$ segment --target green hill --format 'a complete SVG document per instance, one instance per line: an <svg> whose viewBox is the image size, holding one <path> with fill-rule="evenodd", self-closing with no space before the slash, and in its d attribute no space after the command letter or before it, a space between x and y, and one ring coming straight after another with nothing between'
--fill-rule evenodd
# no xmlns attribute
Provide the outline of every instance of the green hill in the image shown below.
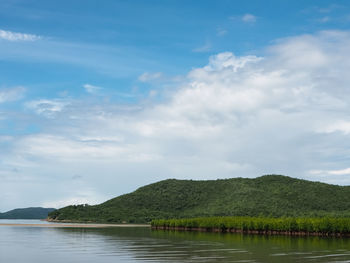
<svg viewBox="0 0 350 263"><path fill-rule="evenodd" d="M47 218L48 214L49 213L55 210L54 208L31 207L29 208L20 208L9 211L4 213L0 213L0 219L43 219Z"/></svg>
<svg viewBox="0 0 350 263"><path fill-rule="evenodd" d="M50 213L48 218L55 220L90 221L97 222L117 222L140 223L149 222L153 219L164 218L179 218L221 216L268 216L272 217L289 216L350 216L350 186L340 186L303 180L277 175L266 175L255 179L239 178L205 181L181 180L169 179L142 187L131 193L120 196L98 205L91 206L87 205L69 206Z"/></svg>

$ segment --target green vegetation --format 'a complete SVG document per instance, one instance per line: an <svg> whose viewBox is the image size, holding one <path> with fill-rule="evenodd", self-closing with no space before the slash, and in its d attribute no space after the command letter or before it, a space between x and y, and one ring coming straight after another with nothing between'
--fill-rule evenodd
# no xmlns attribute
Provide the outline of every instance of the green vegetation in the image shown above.
<svg viewBox="0 0 350 263"><path fill-rule="evenodd" d="M245 231L259 231L264 232L268 231L291 232L306 232L310 233L314 232L327 234L342 233L340 234L350 233L350 218L331 218L327 217L321 218L294 218L290 217L280 218L254 217L211 217L209 218L198 218L176 219L163 219L153 220L151 224L154 227L176 228L180 227L189 229L194 228L204 228L208 230L213 229L219 229L222 231L238 230Z"/></svg>
<svg viewBox="0 0 350 263"><path fill-rule="evenodd" d="M222 231L239 230L245 232L253 231L266 232L270 231L287 232L303 232L312 233L314 232L326 234L345 234L350 233L350 218L331 218L327 217L323 218L277 218L255 217L211 217L209 218L172 219L163 219L153 220L151 224L153 227L174 228L184 228L188 229L195 228L203 228L209 231L213 229L218 229Z"/></svg>
<svg viewBox="0 0 350 263"><path fill-rule="evenodd" d="M155 219L206 217L239 216L262 217L321 217L325 216L334 217L350 217L350 186L340 186L303 180L277 175L267 175L253 179L240 178L206 181L180 180L170 179L142 187L132 193L117 197L99 205L91 206L87 205L69 206L55 211L49 214L49 219L83 222L147 223Z"/></svg>
<svg viewBox="0 0 350 263"><path fill-rule="evenodd" d="M0 213L0 219L43 219L47 218L48 214L56 209L52 208L32 207L29 208L21 208L12 210L4 213Z"/></svg>

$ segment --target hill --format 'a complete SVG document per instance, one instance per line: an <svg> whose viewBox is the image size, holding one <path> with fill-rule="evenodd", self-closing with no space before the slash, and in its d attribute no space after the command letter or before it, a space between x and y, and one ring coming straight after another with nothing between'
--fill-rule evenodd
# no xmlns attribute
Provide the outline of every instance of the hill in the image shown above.
<svg viewBox="0 0 350 263"><path fill-rule="evenodd" d="M0 213L0 219L43 219L47 218L48 214L56 209L52 208L32 207L29 208L21 208L12 210L4 213Z"/></svg>
<svg viewBox="0 0 350 263"><path fill-rule="evenodd" d="M99 205L90 206L88 205L68 206L50 213L48 219L55 220L87 221L100 222L117 222L140 223L149 222L153 219L164 218L179 218L221 216L268 216L272 217L291 216L350 216L350 186L340 186L291 178L279 175L266 175L255 179L239 178L205 181L181 180L169 179L142 187L131 193L114 198Z"/></svg>

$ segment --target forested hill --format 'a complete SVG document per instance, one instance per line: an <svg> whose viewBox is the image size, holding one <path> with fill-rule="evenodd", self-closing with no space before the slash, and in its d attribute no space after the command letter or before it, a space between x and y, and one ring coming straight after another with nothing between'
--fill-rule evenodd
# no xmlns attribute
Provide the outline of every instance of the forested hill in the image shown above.
<svg viewBox="0 0 350 263"><path fill-rule="evenodd" d="M4 213L0 213L0 219L43 219L47 218L48 214L49 213L55 210L54 208L31 207L29 208L20 208L9 211Z"/></svg>
<svg viewBox="0 0 350 263"><path fill-rule="evenodd" d="M120 196L95 206L82 205L76 206L69 206L55 211L49 214L49 218L55 220L89 221L98 222L116 222L143 223L159 218L171 218L219 216L270 216L274 217L287 216L350 216L350 186L340 186L303 180L277 175L266 175L255 179L239 178L205 181L181 180L169 179L142 187L131 193Z"/></svg>

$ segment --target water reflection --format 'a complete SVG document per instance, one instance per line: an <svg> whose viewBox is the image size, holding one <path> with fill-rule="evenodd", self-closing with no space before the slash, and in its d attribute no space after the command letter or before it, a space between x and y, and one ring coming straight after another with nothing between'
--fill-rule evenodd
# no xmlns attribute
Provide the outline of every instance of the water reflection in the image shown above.
<svg viewBox="0 0 350 263"><path fill-rule="evenodd" d="M237 234L221 234L190 232L162 231L157 230L143 229L113 228L113 229L65 229L57 229L58 232L64 232L64 235L75 233L85 236L91 236L98 237L98 242L103 243L103 249L100 253L106 255L119 255L128 256L137 261L168 262L282 262L328 262L332 261L337 262L341 261L346 262L350 262L350 240L346 238L298 237L274 236L245 235Z"/></svg>
<svg viewBox="0 0 350 263"><path fill-rule="evenodd" d="M229 234L224 234L189 232L153 231L148 228L117 228L95 229L71 228L41 228L19 227L0 227L0 262L49 262L53 263L60 262L99 262L103 263L118 262L249 262L350 262L350 239L346 238L296 237Z"/></svg>

